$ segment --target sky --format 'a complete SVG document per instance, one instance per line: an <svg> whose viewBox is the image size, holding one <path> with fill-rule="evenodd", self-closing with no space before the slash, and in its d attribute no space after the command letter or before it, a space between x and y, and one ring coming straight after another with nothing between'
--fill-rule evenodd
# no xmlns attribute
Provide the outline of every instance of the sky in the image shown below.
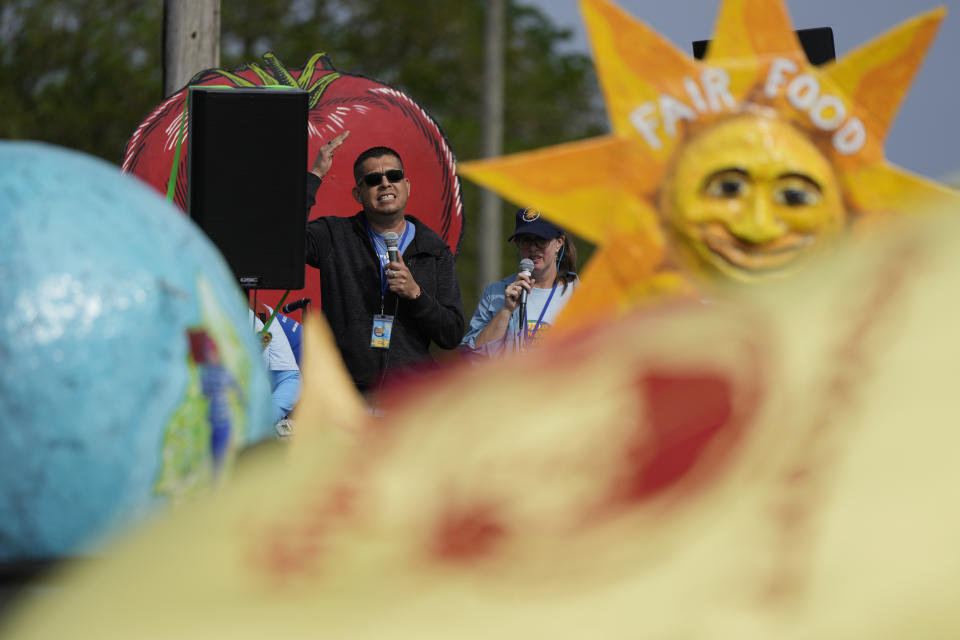
<svg viewBox="0 0 960 640"><path fill-rule="evenodd" d="M960 58L960 0L949 0L940 4L923 0L788 0L787 4L795 29L832 26L838 59L906 19L939 6L945 6L948 12L887 137L885 148L888 161L902 168L942 181L960 181L960 75L955 64ZM691 41L711 38L720 0L617 0L617 4L657 31L686 53L691 53ZM572 50L589 52L589 43L576 0L524 0L524 4L537 6L558 25L573 30Z"/></svg>

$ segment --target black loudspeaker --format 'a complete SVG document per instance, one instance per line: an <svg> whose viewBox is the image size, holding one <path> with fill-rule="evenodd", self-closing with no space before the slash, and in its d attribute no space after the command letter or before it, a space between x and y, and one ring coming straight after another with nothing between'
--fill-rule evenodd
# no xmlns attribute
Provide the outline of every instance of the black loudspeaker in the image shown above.
<svg viewBox="0 0 960 640"><path fill-rule="evenodd" d="M188 194L187 211L223 254L242 287L249 289L300 289L304 287L306 202L305 197L308 145L307 121L308 93L302 90L271 88L222 88L194 87L189 90Z"/></svg>
<svg viewBox="0 0 960 640"><path fill-rule="evenodd" d="M819 27L815 28L803 29L795 31L811 65L821 65L836 59L834 37L832 27ZM704 58L709 40L700 40L692 42L693 54L696 59Z"/></svg>

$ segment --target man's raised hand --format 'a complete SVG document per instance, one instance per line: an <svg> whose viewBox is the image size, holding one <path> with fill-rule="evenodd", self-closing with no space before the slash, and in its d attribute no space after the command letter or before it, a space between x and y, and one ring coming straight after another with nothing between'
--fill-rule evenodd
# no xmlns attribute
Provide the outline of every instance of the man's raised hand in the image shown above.
<svg viewBox="0 0 960 640"><path fill-rule="evenodd" d="M312 168L311 172L322 179L329 171L332 165L335 150L342 144L349 135L351 131L347 130L330 140L320 147Z"/></svg>

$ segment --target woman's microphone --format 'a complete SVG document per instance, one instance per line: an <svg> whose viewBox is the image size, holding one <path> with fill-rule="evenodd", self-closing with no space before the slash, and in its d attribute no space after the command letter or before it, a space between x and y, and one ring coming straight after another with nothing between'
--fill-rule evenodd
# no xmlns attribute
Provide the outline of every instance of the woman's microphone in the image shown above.
<svg viewBox="0 0 960 640"><path fill-rule="evenodd" d="M534 263L531 259L525 258L520 260L519 267L520 273L525 275L531 278L534 267ZM524 287L521 292L520 304L525 306L527 299L527 291Z"/></svg>
<svg viewBox="0 0 960 640"><path fill-rule="evenodd" d="M525 349L526 345L527 331L526 313L527 293L526 288L522 288L520 298L520 308L521 338L520 343L521 349ZM530 277L534 268L534 262L528 258L520 259L519 267L520 273Z"/></svg>

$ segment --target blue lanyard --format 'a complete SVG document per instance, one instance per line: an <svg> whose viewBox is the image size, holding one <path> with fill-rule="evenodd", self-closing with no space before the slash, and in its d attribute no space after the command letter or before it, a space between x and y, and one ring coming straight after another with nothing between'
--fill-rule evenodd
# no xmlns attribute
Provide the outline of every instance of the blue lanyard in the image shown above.
<svg viewBox="0 0 960 640"><path fill-rule="evenodd" d="M541 325L545 313L551 302L559 282L555 281L547 300L543 307L533 330L527 334L528 339L532 342L534 339ZM524 317L521 320L522 326L520 331L527 331L527 318L524 312Z"/></svg>
<svg viewBox="0 0 960 640"><path fill-rule="evenodd" d="M387 264L380 258L379 245L368 221L364 220L367 233L381 267L380 271L381 303L381 315L383 312L384 302L384 298L388 283L385 276L383 267ZM401 253L406 247L407 238L410 230L410 224L405 222L404 231L400 239L398 250Z"/></svg>

